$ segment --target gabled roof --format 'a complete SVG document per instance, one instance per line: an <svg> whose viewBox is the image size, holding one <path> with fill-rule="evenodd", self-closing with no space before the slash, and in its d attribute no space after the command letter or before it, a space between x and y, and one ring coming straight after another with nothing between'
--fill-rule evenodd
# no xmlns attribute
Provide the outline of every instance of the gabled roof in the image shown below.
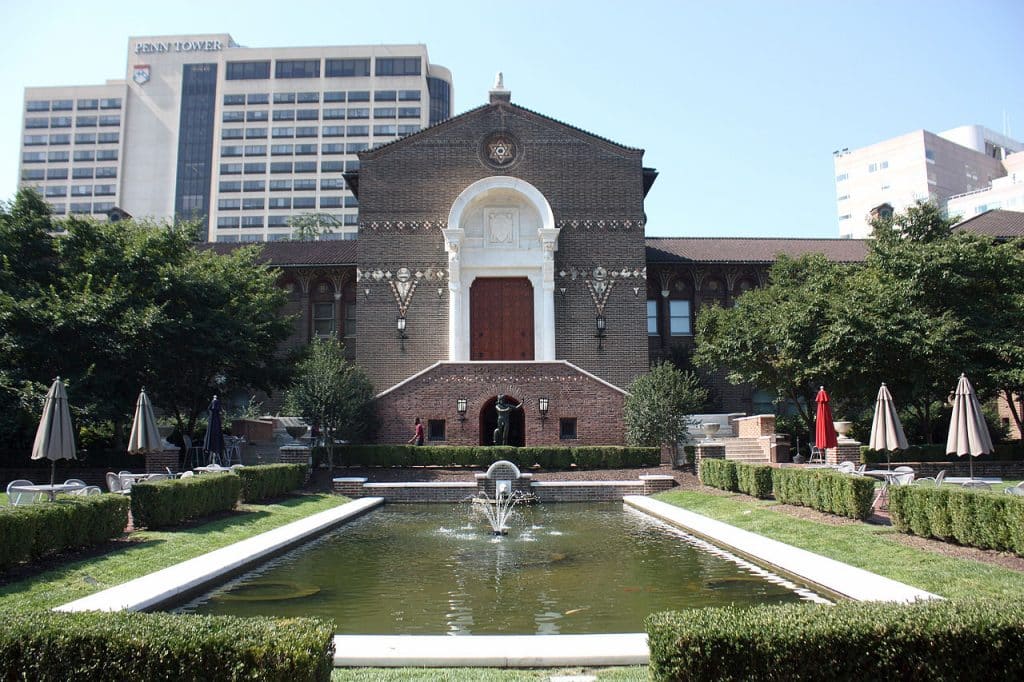
<svg viewBox="0 0 1024 682"><path fill-rule="evenodd" d="M833 261L849 263L862 262L866 259L868 242L864 240L837 239L761 238L669 238L647 237L646 242L646 258L648 264L705 263L726 263L769 264L775 262L780 254L792 257L818 253Z"/></svg>
<svg viewBox="0 0 1024 682"><path fill-rule="evenodd" d="M281 241L258 243L262 248L258 261L277 267L314 266L356 266L356 240L324 240L322 241ZM254 245L250 243L213 243L199 246L221 254L227 254L241 247Z"/></svg>
<svg viewBox="0 0 1024 682"><path fill-rule="evenodd" d="M1024 212L993 209L961 222L954 227L955 230L962 230L977 234L998 238L1013 238L1024 237Z"/></svg>
<svg viewBox="0 0 1024 682"><path fill-rule="evenodd" d="M579 136L584 137L620 153L625 153L630 155L643 154L644 150L626 146L569 124L510 102L502 101L495 101L469 110L404 137L359 153L359 159L373 159L383 152L405 144L411 141L463 122L468 119L490 109L506 109L537 121L556 125Z"/></svg>

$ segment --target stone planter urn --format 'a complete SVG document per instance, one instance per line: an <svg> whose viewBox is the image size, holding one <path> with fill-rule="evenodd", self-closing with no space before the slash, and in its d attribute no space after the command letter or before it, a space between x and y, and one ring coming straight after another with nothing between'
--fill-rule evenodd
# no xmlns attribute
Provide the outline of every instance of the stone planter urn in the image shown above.
<svg viewBox="0 0 1024 682"><path fill-rule="evenodd" d="M848 438L848 435L851 430L853 425L851 421L834 421L833 424L837 434L841 438Z"/></svg>
<svg viewBox="0 0 1024 682"><path fill-rule="evenodd" d="M294 443L298 443L300 437L304 435L309 428L305 425L297 425L293 426L287 426L285 430L292 438Z"/></svg>
<svg viewBox="0 0 1024 682"><path fill-rule="evenodd" d="M717 422L705 422L701 424L701 428L705 436L705 442L710 442L714 441L714 436L720 429L722 425Z"/></svg>

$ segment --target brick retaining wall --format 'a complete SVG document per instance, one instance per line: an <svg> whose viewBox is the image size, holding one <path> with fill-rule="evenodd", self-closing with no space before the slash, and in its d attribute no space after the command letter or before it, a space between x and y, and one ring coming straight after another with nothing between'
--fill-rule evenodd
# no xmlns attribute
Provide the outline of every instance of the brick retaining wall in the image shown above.
<svg viewBox="0 0 1024 682"><path fill-rule="evenodd" d="M477 495L479 491L487 491L488 497L493 497L494 481L478 478L477 482L410 482L368 483L366 477L333 478L333 488L335 492L354 499L362 497L381 497L390 503L458 503ZM528 477L514 482L514 489L534 494L538 501L546 503L574 502L619 501L626 495L649 495L669 489L676 484L672 477L663 475L645 475L634 481L557 481L529 482L527 488Z"/></svg>

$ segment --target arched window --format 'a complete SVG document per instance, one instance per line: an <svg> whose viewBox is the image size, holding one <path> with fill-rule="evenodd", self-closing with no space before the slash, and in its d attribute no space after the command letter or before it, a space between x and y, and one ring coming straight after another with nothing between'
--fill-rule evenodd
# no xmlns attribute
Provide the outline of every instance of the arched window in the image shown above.
<svg viewBox="0 0 1024 682"><path fill-rule="evenodd" d="M723 281L716 277L710 277L704 281L701 290L701 306L719 305L721 307L726 307L726 299L727 293L725 285Z"/></svg>
<svg viewBox="0 0 1024 682"><path fill-rule="evenodd" d="M310 310L312 337L327 338L337 335L337 322L338 316L337 301L333 284L327 280L318 280L312 287L310 299Z"/></svg>

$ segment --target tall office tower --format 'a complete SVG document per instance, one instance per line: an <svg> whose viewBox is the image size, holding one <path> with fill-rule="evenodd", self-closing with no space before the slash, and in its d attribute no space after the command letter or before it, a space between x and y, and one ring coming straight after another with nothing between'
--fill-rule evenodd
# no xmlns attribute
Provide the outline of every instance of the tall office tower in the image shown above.
<svg viewBox="0 0 1024 682"><path fill-rule="evenodd" d="M314 224L330 228L332 238L355 238L358 201L345 184L343 173L359 168L356 153L397 139L449 118L453 104L452 81L449 69L429 63L425 45L252 48L238 46L228 34L130 38L125 80L109 80L105 85L26 88L20 176L21 185L38 188L59 216L73 213L103 215L116 207L137 218L193 218L202 222L209 241L259 241L289 238L295 224Z"/></svg>
<svg viewBox="0 0 1024 682"><path fill-rule="evenodd" d="M943 208L952 196L988 187L996 179L1008 175L1003 161L1008 154L1024 149L1024 144L978 125L968 125L937 134L920 130L854 150L834 151L837 210L840 237L865 238L870 236L870 218L872 210L886 204L895 211L901 211L918 200L929 200Z"/></svg>

